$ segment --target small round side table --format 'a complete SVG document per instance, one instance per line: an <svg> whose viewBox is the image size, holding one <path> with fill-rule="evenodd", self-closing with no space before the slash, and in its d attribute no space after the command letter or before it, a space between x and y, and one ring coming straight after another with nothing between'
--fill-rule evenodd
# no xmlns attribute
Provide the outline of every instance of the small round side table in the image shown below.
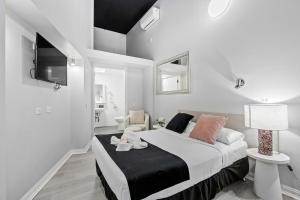
<svg viewBox="0 0 300 200"><path fill-rule="evenodd" d="M282 153L275 153L271 156L269 156L263 155L258 153L258 149L256 148L249 148L251 149L247 149L247 152L248 156L256 160L255 172L254 179L254 190L257 196L261 197L264 200L282 200L282 197L280 181L278 170L278 165L283 164L288 164L290 160L290 158L286 155Z"/></svg>

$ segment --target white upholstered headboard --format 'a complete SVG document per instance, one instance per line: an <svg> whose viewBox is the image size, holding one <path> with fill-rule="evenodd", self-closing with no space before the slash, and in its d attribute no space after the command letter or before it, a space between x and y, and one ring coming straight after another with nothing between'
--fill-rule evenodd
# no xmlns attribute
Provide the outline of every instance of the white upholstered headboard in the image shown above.
<svg viewBox="0 0 300 200"><path fill-rule="evenodd" d="M226 123L225 127L236 130L242 132L243 132L248 129L244 126L244 115L239 114L221 113L205 112L199 111L195 111L180 109L179 112L190 114L194 116L195 117L191 120L193 121L197 121L198 117L202 114L208 114L213 115L224 116L228 117L228 119Z"/></svg>

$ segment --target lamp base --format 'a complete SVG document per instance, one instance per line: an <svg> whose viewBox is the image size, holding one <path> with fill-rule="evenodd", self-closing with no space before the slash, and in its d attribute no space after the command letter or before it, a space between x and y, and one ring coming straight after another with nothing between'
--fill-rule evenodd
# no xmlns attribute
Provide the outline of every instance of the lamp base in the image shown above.
<svg viewBox="0 0 300 200"><path fill-rule="evenodd" d="M258 149L258 153L269 156L272 156L273 154L273 146L272 135L273 131L269 130L263 130L259 129L258 132L258 142L259 144Z"/></svg>

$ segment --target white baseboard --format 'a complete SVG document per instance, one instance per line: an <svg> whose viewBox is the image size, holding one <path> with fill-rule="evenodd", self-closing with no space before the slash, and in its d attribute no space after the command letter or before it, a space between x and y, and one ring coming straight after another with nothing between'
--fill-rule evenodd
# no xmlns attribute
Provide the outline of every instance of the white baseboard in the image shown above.
<svg viewBox="0 0 300 200"><path fill-rule="evenodd" d="M296 189L286 185L282 184L281 183L282 190L282 194L283 194L292 198L297 199L295 200L300 200L300 191ZM246 177L246 179L251 180L249 181L254 181L254 174L250 172Z"/></svg>
<svg viewBox="0 0 300 200"><path fill-rule="evenodd" d="M282 185L282 193L286 195L287 196L291 197L297 200L300 200L300 191L291 187L286 185Z"/></svg>
<svg viewBox="0 0 300 200"><path fill-rule="evenodd" d="M81 154L88 152L89 149L91 145L91 140L84 148L80 149L75 149L71 150L71 153L72 155Z"/></svg>
<svg viewBox="0 0 300 200"><path fill-rule="evenodd" d="M90 141L84 148L80 149L73 149L67 152L51 169L34 185L20 200L32 200L50 180L58 171L72 155L87 153L90 147L91 143Z"/></svg>

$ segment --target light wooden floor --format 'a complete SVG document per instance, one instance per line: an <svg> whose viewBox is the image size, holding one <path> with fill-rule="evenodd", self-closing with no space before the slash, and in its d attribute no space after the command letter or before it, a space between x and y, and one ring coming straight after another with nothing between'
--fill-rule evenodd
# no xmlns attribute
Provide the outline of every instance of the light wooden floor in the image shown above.
<svg viewBox="0 0 300 200"><path fill-rule="evenodd" d="M94 156L92 152L88 152L88 153L80 155L73 155L58 172L49 182L38 194L34 199L37 200L106 200L104 193L103 188L99 179L96 174L95 167L95 160ZM246 182L239 182L228 187L218 194L215 200L258 200L259 198L255 196L252 190L253 186L252 182L248 181ZM284 196L284 200L293 200L291 198Z"/></svg>
<svg viewBox="0 0 300 200"><path fill-rule="evenodd" d="M94 132L96 135L101 134L113 134L122 132L120 131L119 131L117 126L109 126L105 127L102 127L96 128L95 127Z"/></svg>

